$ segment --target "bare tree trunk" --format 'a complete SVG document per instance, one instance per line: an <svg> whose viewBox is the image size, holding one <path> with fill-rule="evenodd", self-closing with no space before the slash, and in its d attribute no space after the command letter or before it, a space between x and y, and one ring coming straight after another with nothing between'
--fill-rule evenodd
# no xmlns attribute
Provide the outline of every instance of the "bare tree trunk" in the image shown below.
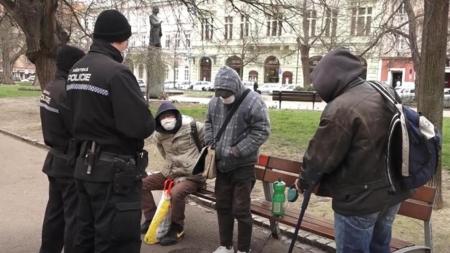
<svg viewBox="0 0 450 253"><path fill-rule="evenodd" d="M447 37L442 35L442 31L447 31L448 23L449 0L434 0L432 1L425 1L424 16L424 22L422 40L422 45L420 67L419 94L421 94L418 99L418 111L422 112L424 116L431 120L436 127L442 132L443 110L443 99L444 73L446 57ZM435 208L443 208L442 187L442 180L441 176L442 171L441 162L439 162L437 173L429 183L433 186L437 188L437 195Z"/></svg>
<svg viewBox="0 0 450 253"><path fill-rule="evenodd" d="M60 44L64 44L69 40L67 33L65 33L56 19L56 12L58 5L58 0L44 0L40 1L28 0L18 0L14 1L6 0L0 0L0 2L21 28L26 37L27 51L26 55L31 62L35 64L37 76L42 90L54 78L55 68L55 57L57 48Z"/></svg>
<svg viewBox="0 0 450 253"><path fill-rule="evenodd" d="M9 53L11 49L9 43L2 41L1 40L2 46L1 44L2 50L2 62L3 72L1 80L2 80L2 83L9 84L13 84L14 82L12 73L13 71L13 65L11 62L10 55Z"/></svg>
<svg viewBox="0 0 450 253"><path fill-rule="evenodd" d="M310 67L310 65L309 61L310 61L309 57L310 47L306 45L301 44L300 47L301 58L303 77L303 87L308 88L306 87L311 87Z"/></svg>
<svg viewBox="0 0 450 253"><path fill-rule="evenodd" d="M420 55L418 42L417 29L417 22L416 13L415 13L412 5L411 0L405 0L404 2L405 10L407 14L408 18L408 35L409 35L408 39L415 72L416 72L415 83L415 96L418 101L420 95L418 91L420 84L419 82L420 78Z"/></svg>

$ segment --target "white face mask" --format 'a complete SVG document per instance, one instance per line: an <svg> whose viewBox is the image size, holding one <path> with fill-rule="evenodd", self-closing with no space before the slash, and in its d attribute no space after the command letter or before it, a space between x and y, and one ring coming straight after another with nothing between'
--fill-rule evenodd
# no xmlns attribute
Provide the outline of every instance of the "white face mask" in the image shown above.
<svg viewBox="0 0 450 253"><path fill-rule="evenodd" d="M234 103L235 99L235 95L232 95L226 98L220 97L223 103L226 104L230 104Z"/></svg>
<svg viewBox="0 0 450 253"><path fill-rule="evenodd" d="M174 129L176 124L176 118L166 118L161 120L161 125L165 130L169 131Z"/></svg>

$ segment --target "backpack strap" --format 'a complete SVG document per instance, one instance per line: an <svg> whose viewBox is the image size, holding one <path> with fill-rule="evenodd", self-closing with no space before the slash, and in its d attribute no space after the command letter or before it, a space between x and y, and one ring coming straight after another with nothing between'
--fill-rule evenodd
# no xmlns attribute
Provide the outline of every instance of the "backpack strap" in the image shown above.
<svg viewBox="0 0 450 253"><path fill-rule="evenodd" d="M201 142L199 136L197 127L196 122L195 120L192 120L190 124L191 128L191 135L196 145L198 150L201 151L202 147Z"/></svg>

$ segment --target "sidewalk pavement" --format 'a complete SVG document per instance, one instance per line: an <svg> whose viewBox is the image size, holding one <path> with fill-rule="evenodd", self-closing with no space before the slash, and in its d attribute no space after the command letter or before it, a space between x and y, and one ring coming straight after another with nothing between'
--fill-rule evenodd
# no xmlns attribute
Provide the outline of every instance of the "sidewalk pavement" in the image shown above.
<svg viewBox="0 0 450 253"><path fill-rule="evenodd" d="M2 206L0 210L0 252L15 253L22 253L37 252L39 248L42 222L48 194L48 182L45 175L40 171L47 151L43 149L18 140L0 133L0 179L0 202ZM141 253L205 253L212 252L218 245L218 232L216 214L213 210L191 203L187 205L186 212L185 238L176 245L168 247L157 245L150 246L142 244ZM287 252L289 239L277 240L269 237L269 230L254 225L252 245L252 253L270 253ZM323 251L308 245L297 243L294 253L319 253Z"/></svg>

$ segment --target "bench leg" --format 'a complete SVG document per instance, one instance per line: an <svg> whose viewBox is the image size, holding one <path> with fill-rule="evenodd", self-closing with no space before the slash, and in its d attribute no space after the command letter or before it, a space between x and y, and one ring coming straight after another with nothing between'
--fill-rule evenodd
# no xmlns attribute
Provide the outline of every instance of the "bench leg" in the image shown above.
<svg viewBox="0 0 450 253"><path fill-rule="evenodd" d="M270 227L273 238L278 239L279 239L279 236L280 232L278 222L273 218L271 218L269 219L270 223ZM271 183L263 182L263 187L265 199L266 200L272 202L273 188Z"/></svg>
<svg viewBox="0 0 450 253"><path fill-rule="evenodd" d="M424 231L425 241L425 245L431 249L431 252L433 248L432 241L432 231L431 220L429 221L424 221Z"/></svg>
<svg viewBox="0 0 450 253"><path fill-rule="evenodd" d="M278 239L279 239L280 231L279 226L277 220L276 222L273 218L271 219L270 220L270 224L271 234L273 238Z"/></svg>

